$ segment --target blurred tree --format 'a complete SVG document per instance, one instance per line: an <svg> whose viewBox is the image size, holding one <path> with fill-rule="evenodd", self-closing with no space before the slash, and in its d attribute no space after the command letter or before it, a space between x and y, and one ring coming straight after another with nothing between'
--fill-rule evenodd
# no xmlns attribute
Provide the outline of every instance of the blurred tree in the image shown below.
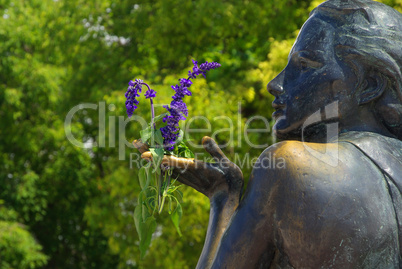
<svg viewBox="0 0 402 269"><path fill-rule="evenodd" d="M7 208L3 205L4 201L0 199L0 268L31 268L40 267L46 264L48 257L41 253L42 248L36 241L23 224L18 223L17 212Z"/></svg>
<svg viewBox="0 0 402 269"><path fill-rule="evenodd" d="M21 256L21 263L27 261L29 266L13 263L9 265L15 268L33 268L45 264L50 268L109 268L117 265L117 257L110 253L107 241L101 230L88 227L84 214L85 205L97 192L95 181L97 171L87 150L75 147L66 139L63 124L66 113L62 106L67 103L65 83L69 76L70 62L68 53L75 50L80 36L85 31L80 18L73 15L77 7L66 9L55 1L5 1L1 1L0 36L1 45L0 50L0 118L0 177L2 181L0 188L0 196L4 201L4 206L11 209L16 214L15 218L2 224L1 234L9 229L8 237L1 236L11 244L1 254L7 262L13 257ZM77 122L73 127L81 140L86 137L84 126ZM39 242L47 256L37 254L41 248L35 243L34 238ZM21 242L14 239L18 235L27 245L21 250Z"/></svg>
<svg viewBox="0 0 402 269"><path fill-rule="evenodd" d="M158 93L156 101L158 105L168 103L172 94L170 86L177 83L177 79L185 76L193 58L202 61L219 61L223 66L207 75L209 80L197 79L192 87L193 96L187 99L190 116L200 116L184 123L183 128L206 129L200 133L191 133L193 151L203 153L198 147L202 136L220 131L215 137L229 157L242 166L247 180L252 168L251 162L264 148L251 147L250 142L256 145L267 145L273 142L270 132L264 133L245 132L245 125L252 116L259 115L263 117L248 123L251 128L266 129L271 122L271 98L264 87L286 64L288 53L299 28L312 8L323 1L312 0L234 1L102 0L89 1L79 0L64 1L60 0L0 0L0 181L0 266L8 268L194 268L203 244L208 217L209 203L203 196L184 186L184 213L182 224L183 237L179 238L169 219L162 215L149 252L144 260L139 260L138 239L135 230L132 216L139 188L136 175L138 166L136 151L123 144L139 137L140 123L133 121L125 122L124 92L129 79L141 78L149 82ZM150 111L146 100L142 97L136 115L149 119ZM73 137L86 147L76 147L66 136L66 128L71 130ZM402 10L402 0L383 0L387 4ZM74 107L78 111L73 115L71 124L64 124L68 114ZM92 108L79 107L83 103L92 104Z"/></svg>

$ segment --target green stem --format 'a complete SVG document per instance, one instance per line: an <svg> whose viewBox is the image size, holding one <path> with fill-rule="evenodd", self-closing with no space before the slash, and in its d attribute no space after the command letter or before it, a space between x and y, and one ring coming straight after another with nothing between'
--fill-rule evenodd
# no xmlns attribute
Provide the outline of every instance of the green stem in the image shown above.
<svg viewBox="0 0 402 269"><path fill-rule="evenodd" d="M162 188L163 178L162 173L160 173L158 183L157 182L158 187L158 191L157 196L158 194L158 207L159 209L162 201L161 200L162 196L161 198ZM159 210L158 211L159 213Z"/></svg>
<svg viewBox="0 0 402 269"><path fill-rule="evenodd" d="M155 130L156 128L156 126L154 122L155 114L154 109L153 98L150 98L151 110L151 127L152 125Z"/></svg>
<svg viewBox="0 0 402 269"><path fill-rule="evenodd" d="M164 204L166 196L164 194L163 196L161 206L158 213L161 214Z"/></svg>
<svg viewBox="0 0 402 269"><path fill-rule="evenodd" d="M165 199L167 196L167 190L169 189L171 177L169 174L169 170L168 168L165 172L165 182L166 180L166 176L167 178L167 183L165 189L163 191L162 200L159 210L159 214L161 213L164 205Z"/></svg>

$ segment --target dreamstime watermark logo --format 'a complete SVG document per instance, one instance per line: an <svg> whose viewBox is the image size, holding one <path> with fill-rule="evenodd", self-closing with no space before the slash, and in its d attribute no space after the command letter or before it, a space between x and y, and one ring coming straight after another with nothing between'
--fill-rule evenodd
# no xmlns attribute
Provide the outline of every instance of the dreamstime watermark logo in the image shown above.
<svg viewBox="0 0 402 269"><path fill-rule="evenodd" d="M88 103L79 104L71 109L66 116L64 124L65 132L67 138L71 143L77 147L90 149L95 147L104 148L118 148L119 160L126 160L126 148L134 148L131 142L126 139L126 128L129 123L138 125L138 129L144 129L148 127L147 120L135 114L130 118L123 116L108 116L108 124L106 127L106 110L115 111L115 106L111 103L107 108L105 102L99 102L98 104ZM215 139L218 135L226 137L224 144L218 146L223 149L235 145L240 148L244 140L250 148L264 149L268 147L268 136L272 136L275 143L276 140L272 134L269 121L266 117L258 115L248 118L244 123L241 113L241 104L239 101L238 106L238 112L236 120L224 115L215 117L210 120L204 116L198 116L190 117L186 120L181 128L184 132L184 138L189 146L196 149L203 149L203 145L190 138L196 133L209 136ZM325 107L323 111L319 110L314 113L306 119L302 127L302 135L301 140L305 149L314 157L333 167L338 166L338 147L329 142L337 139L338 133L338 122L326 123L327 130L326 134L327 138L326 142L318 149L311 144L305 141L304 132L311 126L317 123L338 118L338 102L333 102ZM94 110L98 112L98 135L96 140L90 139L84 141L80 141L74 137L72 129L74 116L78 111ZM281 169L286 167L284 158L273 155L263 160L256 158L251 158L248 153L242 157L236 153L234 155L234 162L241 168L247 168L254 167L258 164L264 164L264 168L271 168ZM142 160L140 154L136 152L130 154L130 168L141 167L146 161ZM251 136L256 134L267 135L266 143L258 144L252 142ZM214 124L223 125L226 127L212 132ZM200 126L201 121L204 128L193 128L196 126ZM262 128L251 128L256 125L264 127ZM162 104L156 106L162 106Z"/></svg>

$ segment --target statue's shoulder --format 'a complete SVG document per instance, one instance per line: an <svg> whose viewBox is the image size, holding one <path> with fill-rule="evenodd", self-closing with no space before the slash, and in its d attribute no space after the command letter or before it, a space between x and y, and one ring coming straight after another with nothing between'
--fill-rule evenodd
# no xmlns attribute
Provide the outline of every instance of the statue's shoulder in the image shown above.
<svg viewBox="0 0 402 269"><path fill-rule="evenodd" d="M315 143L295 141L284 141L274 144L263 151L254 167L253 173L253 177L258 178L263 180L267 179L280 178L284 180L289 180L307 183L312 182L340 183L339 178L347 179L360 178L367 175L368 170L374 179L380 177L378 169L354 144L344 141L338 141L331 143Z"/></svg>
<svg viewBox="0 0 402 269"><path fill-rule="evenodd" d="M272 145L263 151L259 158L260 163L270 159L281 160L286 163L287 170L297 168L317 166L320 167L334 167L338 166L339 161L343 162L345 158L351 158L356 157L359 153L351 144L342 142L324 143L303 142L290 140L288 141L283 141Z"/></svg>
<svg viewBox="0 0 402 269"><path fill-rule="evenodd" d="M402 141L398 139L370 132L349 132L340 136L339 141L349 143L359 150L363 155L369 159L385 174L395 182L400 190L402 190Z"/></svg>

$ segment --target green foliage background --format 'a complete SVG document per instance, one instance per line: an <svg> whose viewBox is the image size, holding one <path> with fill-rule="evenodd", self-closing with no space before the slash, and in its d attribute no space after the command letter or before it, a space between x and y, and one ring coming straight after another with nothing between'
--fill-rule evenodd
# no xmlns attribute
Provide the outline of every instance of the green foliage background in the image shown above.
<svg viewBox="0 0 402 269"><path fill-rule="evenodd" d="M130 168L129 155L136 151L119 142L119 136L129 141L139 137L140 124L129 122L124 130L118 129L125 119L124 93L129 79L141 78L151 84L158 93L157 104L168 103L172 92L170 85L177 83L177 79L185 76L192 59L221 62L222 67L210 73L207 80L197 79L192 87L193 97L187 98L190 116L204 116L211 121L211 131L192 135L193 141L199 143L203 135L211 135L215 131L230 127L228 121L214 117L227 116L235 123L233 140L229 136L229 132L220 132L216 138L221 144L230 143L223 149L232 160L249 153L250 159L259 155L262 150L248 147L244 135L244 125L251 116L260 115L270 120L272 98L265 89L267 83L285 66L288 53L298 31L311 9L323 1L301 0L234 0L230 1L106 0L0 0L0 268L194 268L202 248L207 226L209 205L207 199L189 188L183 187L184 196L182 227L183 237L179 238L168 218L162 215L149 252L144 260L139 259L138 240L132 216L139 188L136 167ZM82 109L75 114L69 127L77 140L93 147L83 148L74 146L66 138L64 123L67 113L74 107L83 103L97 104L97 109ZM271 133L250 133L248 137L254 144L273 144ZM137 115L149 118L149 109L144 98ZM205 121L201 119L192 121L191 128L207 128ZM402 10L402 0L383 0L387 4ZM264 128L263 121L255 121L250 125L254 128ZM245 179L249 176L252 167L244 167ZM125 160L119 160L119 145L123 150ZM101 126L106 126L106 133L98 132ZM105 111L105 122L98 111Z"/></svg>

